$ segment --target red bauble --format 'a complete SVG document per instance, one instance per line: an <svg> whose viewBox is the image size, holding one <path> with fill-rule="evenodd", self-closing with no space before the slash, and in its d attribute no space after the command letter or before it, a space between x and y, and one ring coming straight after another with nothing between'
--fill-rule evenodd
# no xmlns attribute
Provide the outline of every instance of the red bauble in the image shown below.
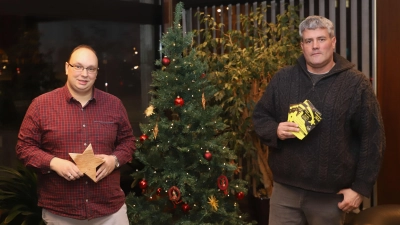
<svg viewBox="0 0 400 225"><path fill-rule="evenodd" d="M158 188L156 192L157 195L160 196L162 191L162 188Z"/></svg>
<svg viewBox="0 0 400 225"><path fill-rule="evenodd" d="M140 139L141 142L143 142L148 139L148 136L146 134L142 134L144 135L141 135L139 139Z"/></svg>
<svg viewBox="0 0 400 225"><path fill-rule="evenodd" d="M239 200L242 200L244 198L245 194L243 192L239 192L236 194L236 198Z"/></svg>
<svg viewBox="0 0 400 225"><path fill-rule="evenodd" d="M146 189L148 185L147 181L144 179L139 182L139 187L142 189Z"/></svg>
<svg viewBox="0 0 400 225"><path fill-rule="evenodd" d="M183 211L183 212L188 213L190 209L190 208L189 204L185 203L184 204L183 203L181 207Z"/></svg>
<svg viewBox="0 0 400 225"><path fill-rule="evenodd" d="M212 153L207 150L204 154L204 158L209 161L212 159Z"/></svg>
<svg viewBox="0 0 400 225"><path fill-rule="evenodd" d="M207 77L206 76L205 72L204 74L203 72L200 77L203 78Z"/></svg>
<svg viewBox="0 0 400 225"><path fill-rule="evenodd" d="M174 100L174 104L177 106L183 106L184 105L184 101L181 97L177 96L178 97Z"/></svg>
<svg viewBox="0 0 400 225"><path fill-rule="evenodd" d="M162 60L162 65L167 66L169 65L171 61L170 60L166 55Z"/></svg>

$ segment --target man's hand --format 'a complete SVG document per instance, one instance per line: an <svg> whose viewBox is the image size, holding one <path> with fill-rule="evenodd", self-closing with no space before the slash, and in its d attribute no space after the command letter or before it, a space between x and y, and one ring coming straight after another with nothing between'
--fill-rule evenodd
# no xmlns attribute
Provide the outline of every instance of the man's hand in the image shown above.
<svg viewBox="0 0 400 225"><path fill-rule="evenodd" d="M352 190L353 189L347 188L349 189L343 189L338 192L338 194L343 194L344 198L343 201L338 203L338 207L343 211L347 213L348 213L359 207L363 200L363 196Z"/></svg>
<svg viewBox="0 0 400 225"><path fill-rule="evenodd" d="M96 173L97 182L98 181L99 181L107 176L115 169L116 165L115 166L116 162L114 156L110 155L100 154L95 156L99 156L98 157L104 160L104 162L99 168Z"/></svg>
<svg viewBox="0 0 400 225"><path fill-rule="evenodd" d="M78 179L84 175L73 162L59 158L55 157L50 161L50 169L54 171L60 176L64 178L69 181Z"/></svg>
<svg viewBox="0 0 400 225"><path fill-rule="evenodd" d="M280 140L284 140L290 138L296 138L296 136L291 132L298 132L299 130L298 126L296 123L290 122L280 122L277 129L277 135Z"/></svg>

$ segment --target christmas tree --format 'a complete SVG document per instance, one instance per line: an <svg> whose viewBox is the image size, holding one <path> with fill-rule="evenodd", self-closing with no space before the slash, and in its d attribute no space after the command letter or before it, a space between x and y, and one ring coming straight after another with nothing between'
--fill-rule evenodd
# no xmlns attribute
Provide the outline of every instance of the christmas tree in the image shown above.
<svg viewBox="0 0 400 225"><path fill-rule="evenodd" d="M180 22L182 17L183 3L178 3L175 10L175 17L173 25L161 39L163 59L155 61L159 69L152 72L153 79L152 83L151 100L145 114L148 120L147 124L140 124L143 134L137 142L137 150L135 154L135 159L141 162L144 168L132 174L143 192L139 195L129 194L126 201L129 219L131 224L246 224L245 215L240 212L238 201L244 197L247 191L246 181L233 178L240 170L235 162L236 156L233 151L225 146L228 142L227 137L224 131L226 127L221 117L222 109L213 99L216 89L206 77L207 65L197 58L195 50L191 48L193 35L190 33L184 34Z"/></svg>

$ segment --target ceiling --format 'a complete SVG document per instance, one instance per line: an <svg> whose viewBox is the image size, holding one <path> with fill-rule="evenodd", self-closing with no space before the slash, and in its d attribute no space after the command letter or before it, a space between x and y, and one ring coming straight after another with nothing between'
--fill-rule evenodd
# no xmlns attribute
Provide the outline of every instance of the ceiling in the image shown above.
<svg viewBox="0 0 400 225"><path fill-rule="evenodd" d="M242 3L249 2L258 2L255 0L247 0L249 1L241 0L180 0L180 2L183 2L185 8L196 7L200 7L218 5L224 5Z"/></svg>

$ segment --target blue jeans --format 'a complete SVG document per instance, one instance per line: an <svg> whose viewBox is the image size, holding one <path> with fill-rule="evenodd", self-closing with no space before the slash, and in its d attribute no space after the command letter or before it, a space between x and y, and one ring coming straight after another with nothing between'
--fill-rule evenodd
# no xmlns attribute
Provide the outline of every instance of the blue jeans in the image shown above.
<svg viewBox="0 0 400 225"><path fill-rule="evenodd" d="M338 203L343 200L343 195L323 193L310 191L274 182L273 190L270 201L269 225L306 225L304 224L313 225L344 225L345 213L338 208Z"/></svg>

